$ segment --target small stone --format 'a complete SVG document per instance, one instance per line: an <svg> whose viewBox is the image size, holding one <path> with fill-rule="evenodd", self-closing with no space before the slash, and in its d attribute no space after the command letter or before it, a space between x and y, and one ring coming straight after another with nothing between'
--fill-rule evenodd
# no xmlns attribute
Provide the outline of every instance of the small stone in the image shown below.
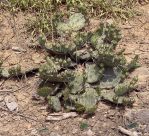
<svg viewBox="0 0 149 136"><path fill-rule="evenodd" d="M93 131L89 129L86 133L87 136L94 136L95 135Z"/></svg>
<svg viewBox="0 0 149 136"><path fill-rule="evenodd" d="M61 136L59 134L55 132L51 132L50 136Z"/></svg>
<svg viewBox="0 0 149 136"><path fill-rule="evenodd" d="M13 46L12 49L13 51L22 52L26 52L26 50L22 48L15 46Z"/></svg>
<svg viewBox="0 0 149 136"><path fill-rule="evenodd" d="M54 129L55 130L59 130L59 126L55 126Z"/></svg>
<svg viewBox="0 0 149 136"><path fill-rule="evenodd" d="M78 129L75 128L72 130L72 134L76 134L78 130Z"/></svg>
<svg viewBox="0 0 149 136"><path fill-rule="evenodd" d="M18 110L18 105L16 101L16 98L13 96L6 96L4 99L5 103L7 107L10 111Z"/></svg>
<svg viewBox="0 0 149 136"><path fill-rule="evenodd" d="M38 136L38 133L36 129L32 129L31 134L31 136Z"/></svg>

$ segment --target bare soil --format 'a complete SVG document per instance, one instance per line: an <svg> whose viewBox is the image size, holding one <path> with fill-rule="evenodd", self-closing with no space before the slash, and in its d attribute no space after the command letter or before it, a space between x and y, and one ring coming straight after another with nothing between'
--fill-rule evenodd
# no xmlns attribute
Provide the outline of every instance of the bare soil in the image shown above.
<svg viewBox="0 0 149 136"><path fill-rule="evenodd" d="M135 102L133 107L129 108L118 107L101 101L98 105L98 108L94 116L89 118L84 118L80 115L77 117L55 122L46 122L45 119L49 112L46 108L47 106L42 100L36 101L32 99L33 94L36 92L38 81L39 80L38 75L34 74L21 79L20 78L14 79L0 79L0 136L68 136L123 136L124 134L120 133L117 126L122 126L128 129L131 123L135 123L138 124L134 127L134 131L137 131L139 135L144 136L149 136L149 4L138 8L141 13L142 14L124 23L118 24L122 30L123 38L119 44L119 48L125 48L125 54L128 61L129 61L133 58L135 54L139 54L139 62L141 67L135 70L129 77L138 76L138 88L131 94L134 98L136 102ZM8 68L13 66L17 64L21 65L22 70L26 71L26 70L38 67L43 63L44 63L45 53L42 49L38 50L30 47L33 45L31 36L26 32L24 25L28 16L22 13L17 14L14 18L10 13L4 11L0 11L0 59L4 60L3 68ZM5 98L9 96L15 98L18 105L18 109L14 112L12 112L6 107ZM90 126L85 130L80 130L80 122L85 122ZM18 47L21 51L15 51L14 48ZM91 23L99 23L94 21Z"/></svg>

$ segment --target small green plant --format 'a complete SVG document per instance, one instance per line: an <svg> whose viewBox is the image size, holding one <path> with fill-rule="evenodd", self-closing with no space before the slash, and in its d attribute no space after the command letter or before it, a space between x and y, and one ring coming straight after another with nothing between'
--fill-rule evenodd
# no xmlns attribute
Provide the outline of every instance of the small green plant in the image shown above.
<svg viewBox="0 0 149 136"><path fill-rule="evenodd" d="M14 67L13 67L8 70L9 75L12 76L18 76L21 72L21 67L22 66L18 65Z"/></svg>
<svg viewBox="0 0 149 136"><path fill-rule="evenodd" d="M81 130L85 130L88 129L89 126L88 125L86 122L80 122L80 128Z"/></svg>
<svg viewBox="0 0 149 136"><path fill-rule="evenodd" d="M119 52L115 51L117 45L121 38L121 34L119 29L115 26L111 24L101 24L96 32L90 33L92 32L85 33L83 29L87 23L83 15L79 13L75 13L69 17L69 19L65 22L59 22L56 28L59 37L56 41L52 42L47 40L45 36L39 38L39 42L43 48L45 48L49 54L46 60L46 62L39 70L40 77L46 84L42 83L39 87L37 93L41 96L45 97L48 101L49 107L54 111L60 111L62 108L62 106L69 111L76 111L80 113L92 114L96 111L98 100L105 100L111 102L115 104L128 106L133 104L134 99L128 97L128 94L136 87L137 79L135 78L128 82L125 81L128 73L131 72L130 69L134 70L136 68L138 57L134 57L134 59L128 64L123 54L123 50ZM50 86L52 82L54 85ZM57 88L58 84L60 86Z"/></svg>

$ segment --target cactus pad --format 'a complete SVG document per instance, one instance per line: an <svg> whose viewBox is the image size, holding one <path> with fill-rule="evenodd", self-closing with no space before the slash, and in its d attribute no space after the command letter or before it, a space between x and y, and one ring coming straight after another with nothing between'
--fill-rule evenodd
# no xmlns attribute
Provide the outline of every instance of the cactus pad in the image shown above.
<svg viewBox="0 0 149 136"><path fill-rule="evenodd" d="M85 26L85 20L84 15L83 15L80 13L76 13L72 15L71 15L66 23L62 22L58 23L57 30L60 34L65 33L69 33L75 31L77 31L81 29Z"/></svg>

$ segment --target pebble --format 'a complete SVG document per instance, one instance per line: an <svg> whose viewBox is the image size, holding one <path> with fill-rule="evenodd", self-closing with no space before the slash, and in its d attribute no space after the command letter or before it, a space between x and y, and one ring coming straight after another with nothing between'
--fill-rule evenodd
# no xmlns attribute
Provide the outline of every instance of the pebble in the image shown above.
<svg viewBox="0 0 149 136"><path fill-rule="evenodd" d="M50 136L61 136L59 134L55 132L51 132Z"/></svg>
<svg viewBox="0 0 149 136"><path fill-rule="evenodd" d="M86 136L94 136L95 135L93 131L89 129L89 130L85 132Z"/></svg>
<svg viewBox="0 0 149 136"><path fill-rule="evenodd" d="M14 46L12 48L13 51L22 52L26 52L26 50L22 48Z"/></svg>
<svg viewBox="0 0 149 136"><path fill-rule="evenodd" d="M72 134L76 134L78 130L79 129L75 129L75 127L72 131Z"/></svg>

